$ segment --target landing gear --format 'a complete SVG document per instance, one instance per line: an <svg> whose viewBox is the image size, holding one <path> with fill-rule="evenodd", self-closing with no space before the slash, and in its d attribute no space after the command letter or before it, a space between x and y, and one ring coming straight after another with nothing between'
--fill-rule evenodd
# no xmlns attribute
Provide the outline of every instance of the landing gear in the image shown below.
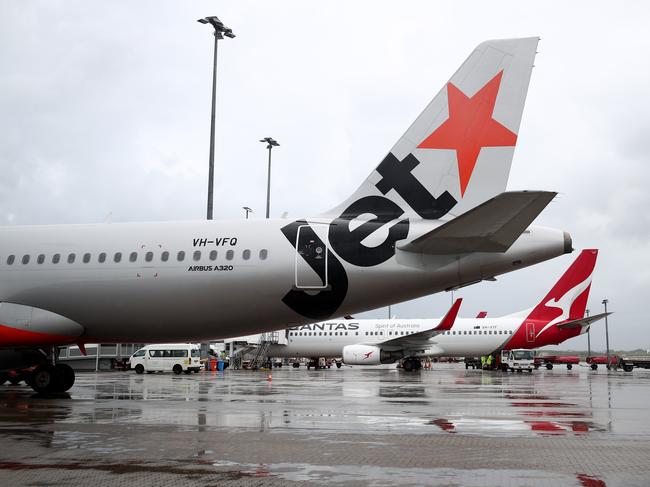
<svg viewBox="0 0 650 487"><path fill-rule="evenodd" d="M408 358L403 361L402 367L406 372L410 372L416 370L420 370L422 366L420 360L415 358Z"/></svg>
<svg viewBox="0 0 650 487"><path fill-rule="evenodd" d="M572 364L567 364L567 370L572 370Z"/></svg>
<svg viewBox="0 0 650 487"><path fill-rule="evenodd" d="M26 381L37 393L58 393L67 391L72 387L75 381L75 374L72 368L66 364L58 364L54 365L48 364L40 364L31 374L27 376Z"/></svg>
<svg viewBox="0 0 650 487"><path fill-rule="evenodd" d="M343 367L342 366L342 362L338 361L336 363L336 367L339 368Z"/></svg>

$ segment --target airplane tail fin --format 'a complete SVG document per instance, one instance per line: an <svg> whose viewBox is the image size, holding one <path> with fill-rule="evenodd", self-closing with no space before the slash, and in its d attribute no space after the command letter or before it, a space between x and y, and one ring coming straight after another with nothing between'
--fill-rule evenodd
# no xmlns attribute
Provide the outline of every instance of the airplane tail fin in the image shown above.
<svg viewBox="0 0 650 487"><path fill-rule="evenodd" d="M528 320L548 321L546 327L569 320L578 320L584 317L591 285L592 274L596 263L598 250L594 249L587 249L582 251L578 257L557 282L549 292L528 316Z"/></svg>
<svg viewBox="0 0 650 487"><path fill-rule="evenodd" d="M604 317L604 314L595 316L591 319L584 317L592 280L592 275L597 259L598 249L588 249L582 251L576 259L536 307L531 310L511 315L509 317L521 317L522 324L504 347L509 349L557 344L582 332L588 324Z"/></svg>
<svg viewBox="0 0 650 487"><path fill-rule="evenodd" d="M487 41L479 45L438 93L376 168L351 197L339 206L326 213L340 215L360 200L368 198L366 207L379 216L383 213L394 213L395 206L408 216L430 219L438 219L445 215L456 216L503 192L506 187L539 38L525 38ZM390 200L388 204L380 202L379 197Z"/></svg>

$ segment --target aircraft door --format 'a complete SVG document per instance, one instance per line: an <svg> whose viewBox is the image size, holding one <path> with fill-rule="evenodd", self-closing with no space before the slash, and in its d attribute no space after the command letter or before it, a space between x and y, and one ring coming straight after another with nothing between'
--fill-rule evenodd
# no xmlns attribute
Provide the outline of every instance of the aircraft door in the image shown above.
<svg viewBox="0 0 650 487"><path fill-rule="evenodd" d="M312 290L319 290L328 288L328 251L327 246L314 231L314 228L328 230L328 225L315 225L301 225L298 229L296 240L295 269L295 287L299 289Z"/></svg>
<svg viewBox="0 0 650 487"><path fill-rule="evenodd" d="M526 325L526 333L527 341L528 343L532 343L534 342L536 337L535 330L535 324L532 322L527 322Z"/></svg>

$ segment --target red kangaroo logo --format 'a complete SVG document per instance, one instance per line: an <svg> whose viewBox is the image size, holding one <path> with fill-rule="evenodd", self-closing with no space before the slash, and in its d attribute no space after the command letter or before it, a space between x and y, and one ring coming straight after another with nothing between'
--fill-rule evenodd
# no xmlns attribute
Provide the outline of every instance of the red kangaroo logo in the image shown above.
<svg viewBox="0 0 650 487"><path fill-rule="evenodd" d="M364 354L364 360L369 358L374 352L375 351L371 351Z"/></svg>

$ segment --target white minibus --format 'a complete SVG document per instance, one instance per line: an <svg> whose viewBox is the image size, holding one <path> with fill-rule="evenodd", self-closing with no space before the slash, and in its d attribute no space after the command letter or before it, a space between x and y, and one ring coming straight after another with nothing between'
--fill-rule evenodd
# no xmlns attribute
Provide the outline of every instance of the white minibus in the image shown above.
<svg viewBox="0 0 650 487"><path fill-rule="evenodd" d="M136 351L129 359L130 368L140 375L145 372L150 373L158 371L172 371L178 375L184 372L187 374L200 371L200 350L197 344L178 343L176 344L158 344L148 345Z"/></svg>

